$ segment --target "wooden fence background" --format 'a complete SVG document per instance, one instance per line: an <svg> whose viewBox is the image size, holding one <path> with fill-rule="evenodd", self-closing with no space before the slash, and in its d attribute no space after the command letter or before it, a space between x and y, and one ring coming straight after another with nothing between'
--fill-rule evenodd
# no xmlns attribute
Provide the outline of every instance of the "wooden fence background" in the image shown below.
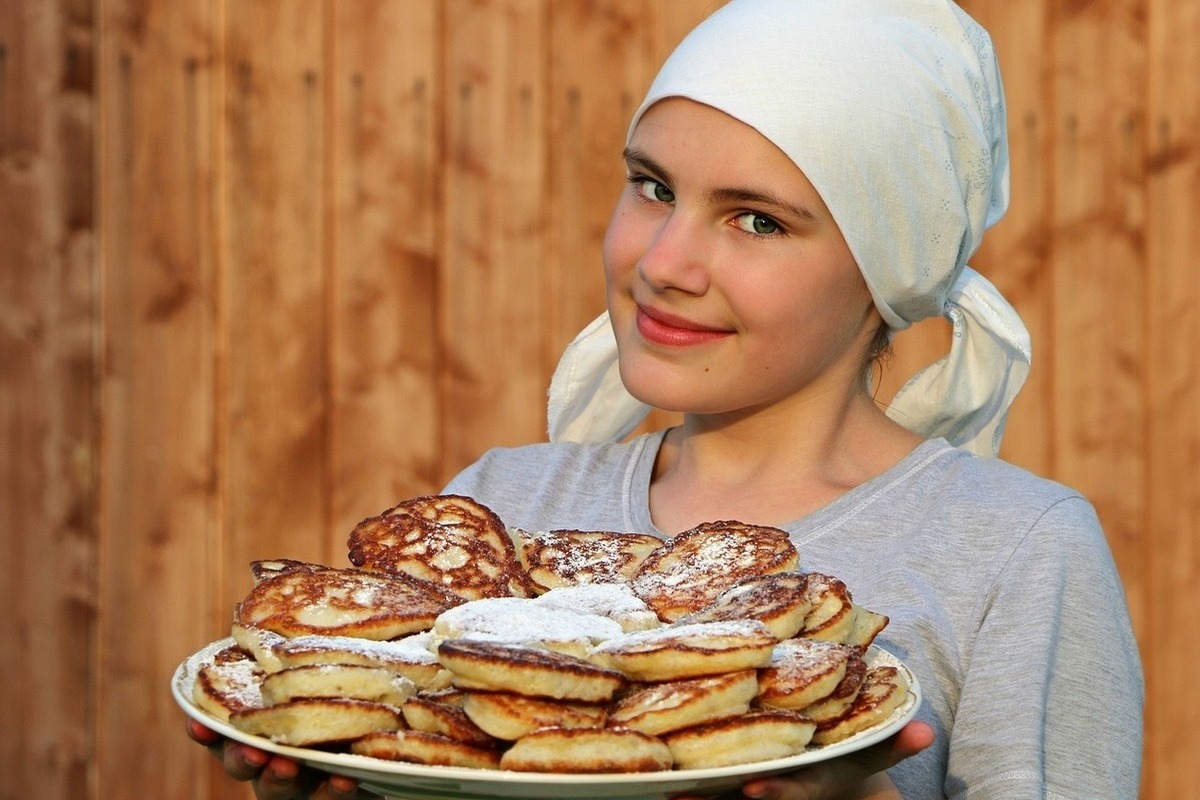
<svg viewBox="0 0 1200 800"><path fill-rule="evenodd" d="M619 157L626 121L662 56L715 0L0 0L0 682L0 798L247 798L184 733L167 681L181 657L224 632L232 604L248 587L251 558L283 556L342 563L348 528L401 498L431 491L487 447L542 438L544 389L560 348L603 304L597 245L623 176ZM1013 137L1014 207L975 262L1022 310L1035 340L1035 370L1010 422L1006 457L1080 488L1097 503L1127 588L1148 676L1144 798L1189 797L1200 740L1199 646L1191 627L1200 615L1200 286L1200 0L971 0L965 6L992 30L1005 71ZM925 325L901 337L894 383L940 349L945 328Z"/></svg>

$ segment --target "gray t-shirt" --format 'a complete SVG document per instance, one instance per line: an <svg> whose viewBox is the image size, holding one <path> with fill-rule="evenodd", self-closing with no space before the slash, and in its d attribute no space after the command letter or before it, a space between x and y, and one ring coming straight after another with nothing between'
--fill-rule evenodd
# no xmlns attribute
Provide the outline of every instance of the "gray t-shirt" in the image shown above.
<svg viewBox="0 0 1200 800"><path fill-rule="evenodd" d="M931 748L891 769L890 774L906 798L1072 798L1133 798L1137 795L1142 749L1143 676L1122 587L1093 507L1076 492L997 459L980 458L937 439L923 443L895 467L785 528L800 553L801 569L825 572L844 580L860 605L890 616L890 623L875 642L910 665L920 683L925 701L918 715L934 727L938 738ZM508 525L536 530L571 528L661 533L649 515L649 482L662 431L619 444L543 444L491 451L447 485L445 492L471 496L493 509Z"/></svg>

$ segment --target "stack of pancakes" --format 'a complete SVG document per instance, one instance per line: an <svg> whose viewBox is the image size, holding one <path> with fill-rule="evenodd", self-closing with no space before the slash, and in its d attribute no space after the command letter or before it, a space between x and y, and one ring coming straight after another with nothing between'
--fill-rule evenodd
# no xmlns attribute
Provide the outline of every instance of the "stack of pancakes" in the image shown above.
<svg viewBox="0 0 1200 800"><path fill-rule="evenodd" d="M349 567L334 567L281 558L251 564L254 586L236 609L231 630L235 643L197 671L193 699L206 711L238 728L285 744L340 749L374 757L424 764L546 772L606 773L713 767L784 757L844 739L887 718L908 696L903 674L889 666L869 667L864 653L889 619L855 603L844 582L823 573L798 571L799 557L784 530L732 521L706 523L664 541L646 534L569 530L534 532L508 528L490 509L468 497L445 495L414 498L359 524L349 536Z"/></svg>

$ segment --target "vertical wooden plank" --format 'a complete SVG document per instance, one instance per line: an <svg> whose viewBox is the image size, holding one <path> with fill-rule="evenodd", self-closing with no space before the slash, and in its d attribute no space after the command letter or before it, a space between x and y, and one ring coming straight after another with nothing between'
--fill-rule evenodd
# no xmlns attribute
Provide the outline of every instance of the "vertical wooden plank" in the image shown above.
<svg viewBox="0 0 1200 800"><path fill-rule="evenodd" d="M654 2L656 0L645 0L654 20L652 50L650 68L645 80L646 89L662 64L684 37L704 19L724 4L725 0L675 0L669 3Z"/></svg>
<svg viewBox="0 0 1200 800"><path fill-rule="evenodd" d="M219 586L219 517L214 455L214 327L213 110L216 20L212 4L203 0L107 0L100 4L103 44L99 62L102 92L99 193L104 339L102 397L102 485L103 535L97 754L93 778L105 797L205 797L211 758L182 734L182 715L169 696L169 677L181 658L214 636L213 586Z"/></svg>
<svg viewBox="0 0 1200 800"><path fill-rule="evenodd" d="M332 92L334 96L332 142L335 203L332 340L332 491L334 537L343 536L360 520L404 498L432 492L441 488L437 375L437 262L438 141L437 4L432 0L371 0L352 4L334 4ZM344 563L345 554L334 552L335 563Z"/></svg>
<svg viewBox="0 0 1200 800"><path fill-rule="evenodd" d="M1144 267L1147 281L1147 394L1149 486L1143 544L1148 564L1145 597L1147 616L1142 619L1148 703L1143 796L1155 798L1183 797L1190 793L1195 754L1200 751L1200 689L1190 677L1191 667L1200 657L1200 645L1193 634L1194 622L1200 615L1200 443L1200 279L1195 266L1200 247L1200 135L1200 2L1170 2L1155 0L1149 4L1149 62L1147 257Z"/></svg>
<svg viewBox="0 0 1200 800"><path fill-rule="evenodd" d="M475 459L486 446L532 442L543 436L546 382L542 368L548 322L544 236L546 227L545 100L546 5L536 0L448 0L440 5L445 18L445 173L440 245L443 251L438 318L442 350L444 399L443 468L448 476Z"/></svg>
<svg viewBox="0 0 1200 800"><path fill-rule="evenodd" d="M552 6L549 39L549 118L546 140L549 175L548 290L551 317L540 369L546 386L567 343L606 306L601 247L607 223L625 180L621 154L630 117L642 99L657 66L653 52L654 10L639 0L613 0L598 3L559 2ZM596 64L607 64L604 81L596 81Z"/></svg>
<svg viewBox="0 0 1200 800"><path fill-rule="evenodd" d="M256 558L286 556L331 564L336 548L330 530L328 459L329 402L326 204L326 94L328 87L323 48L323 6L320 0L264 0L225 3L226 73L227 86L223 138L222 227L226 257L222 275L223 370L221 375L225 482L226 562L232 576L224 596L231 604L250 588L248 562Z"/></svg>
<svg viewBox="0 0 1200 800"><path fill-rule="evenodd" d="M94 755L97 515L96 464L98 441L95 381L96 305L92 252L95 232L91 198L94 95L92 61L95 23L87 5L66 0L21 0L0 6L0 537L0 602L5 610L0 617L0 702L7 732L0 739L0 768L4 775L4 797L91 797L88 769Z"/></svg>
<svg viewBox="0 0 1200 800"><path fill-rule="evenodd" d="M1040 0L1012 0L1002 5L975 0L962 5L991 34L1002 72L1009 122L1011 200L1008 215L984 236L984 243L973 262L975 267L992 281L1016 308L1028 328L1033 346L1033 368L1011 411L1001 451L1001 457L1046 476L1052 469L1052 457L1054 342L1051 328L1054 302L1049 255L1052 189L1050 151L1050 85L1047 79L1050 67L1050 31L1047 23L1048 5Z"/></svg>
<svg viewBox="0 0 1200 800"><path fill-rule="evenodd" d="M1054 375L1054 476L1086 494L1096 505L1126 587L1136 630L1144 633L1148 605L1156 598L1145 581L1146 535L1146 413L1143 402L1146 383L1146 238L1143 132L1146 106L1146 8L1144 0L1106 0L1088 3L1053 4L1051 14L1054 42L1054 241L1051 250L1055 302L1052 332Z"/></svg>
<svg viewBox="0 0 1200 800"><path fill-rule="evenodd" d="M606 307L601 247L609 216L625 181L621 154L630 117L643 96L656 67L651 49L652 13L640 0L610 0L596 3L560 3L553 5L550 23L550 102L547 144L551 196L549 277L552 317L549 335L552 341L542 365L547 382L563 348L578 331ZM604 81L596 81L596 64L607 64Z"/></svg>

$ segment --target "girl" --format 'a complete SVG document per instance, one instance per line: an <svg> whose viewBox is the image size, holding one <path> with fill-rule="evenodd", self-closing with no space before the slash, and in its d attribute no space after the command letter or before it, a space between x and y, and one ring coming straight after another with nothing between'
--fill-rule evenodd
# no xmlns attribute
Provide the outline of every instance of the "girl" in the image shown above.
<svg viewBox="0 0 1200 800"><path fill-rule="evenodd" d="M1007 411L1029 368L1029 339L1015 311L966 261L1007 207L1008 171L1003 94L990 41L983 30L948 0L732 0L692 32L665 64L631 124L625 156L629 180L612 217L603 248L608 310L568 347L550 388L550 443L490 452L445 487L488 504L508 524L528 529L586 528L675 534L706 520L734 519L788 530L805 567L839 576L862 604L892 618L876 643L903 659L918 676L926 699L915 721L891 741L859 756L744 785L745 796L812 800L825 797L1135 798L1140 764L1142 677L1122 590L1094 509L1078 493L995 459ZM911 381L886 410L873 399L869 375L894 332L935 314L951 319L951 353ZM679 426L625 440L650 406L683 413Z"/></svg>

